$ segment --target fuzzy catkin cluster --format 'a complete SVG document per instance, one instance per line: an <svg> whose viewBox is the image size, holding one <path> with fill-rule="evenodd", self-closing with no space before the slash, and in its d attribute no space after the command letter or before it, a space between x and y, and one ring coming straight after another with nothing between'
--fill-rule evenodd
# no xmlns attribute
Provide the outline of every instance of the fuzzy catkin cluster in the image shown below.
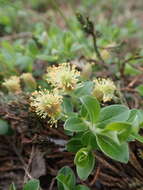
<svg viewBox="0 0 143 190"><path fill-rule="evenodd" d="M39 115L42 118L46 118L47 116L51 118L51 123L56 123L57 119L60 114L61 110L62 96L60 96L57 92L57 91L50 92L46 89L41 91L34 91L36 92L32 93L32 97L30 98L31 102L31 107L35 109L34 110L38 116Z"/></svg>
<svg viewBox="0 0 143 190"><path fill-rule="evenodd" d="M93 91L93 96L94 96L99 100L105 102L111 101L114 97L115 91L116 91L116 87L112 80L111 81L108 77L107 79L101 78L97 78L99 79L95 79L94 82L95 85Z"/></svg>
<svg viewBox="0 0 143 190"><path fill-rule="evenodd" d="M8 79L4 79L6 80L1 84L6 87L9 92L14 93L20 93L21 92L20 79L18 76L12 76Z"/></svg>
<svg viewBox="0 0 143 190"><path fill-rule="evenodd" d="M22 92L21 82L21 78L23 82L26 89L30 90L31 88L31 90L36 89L36 87L37 85L35 80L31 73L24 73L20 76L11 76L10 78L3 80L5 81L1 84L8 90L9 93L18 93Z"/></svg>
<svg viewBox="0 0 143 190"><path fill-rule="evenodd" d="M76 88L76 85L78 81L78 79L80 76L80 72L76 70L75 65L71 65L68 63L64 63L58 66L59 67L55 66L49 67L47 69L47 76L46 78L47 82L52 84L52 86L60 90L62 89L64 91L70 91Z"/></svg>
<svg viewBox="0 0 143 190"><path fill-rule="evenodd" d="M40 116L42 118L50 117L51 118L50 122L55 124L57 121L62 111L61 106L63 99L63 97L59 94L64 93L66 93L70 91L75 89L79 79L78 79L80 75L80 72L77 71L74 65L71 66L69 63L64 63L57 66L48 67L47 70L46 78L47 82L51 84L53 87L53 91L49 92L49 90L43 90L37 91L32 94L31 101L31 107L35 109L36 114Z"/></svg>

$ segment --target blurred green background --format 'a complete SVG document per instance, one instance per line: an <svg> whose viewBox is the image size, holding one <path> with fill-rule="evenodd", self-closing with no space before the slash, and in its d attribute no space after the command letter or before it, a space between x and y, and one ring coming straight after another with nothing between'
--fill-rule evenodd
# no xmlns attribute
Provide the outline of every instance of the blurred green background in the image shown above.
<svg viewBox="0 0 143 190"><path fill-rule="evenodd" d="M89 16L94 23L95 27L101 34L101 36L98 40L98 47L104 47L110 44L116 43L116 44L126 41L128 44L128 48L121 51L126 51L126 55L127 57L133 52L137 50L142 55L143 29L142 31L143 5L142 0L86 0L11 0L0 0L0 80L7 76L24 72L33 72L35 76L40 76L41 72L39 68L43 67L44 63L50 63L61 62L69 60L80 59L81 57L94 58L94 50L91 39L86 37L81 29L75 15L78 11L86 17ZM132 73L136 74L136 69Z"/></svg>

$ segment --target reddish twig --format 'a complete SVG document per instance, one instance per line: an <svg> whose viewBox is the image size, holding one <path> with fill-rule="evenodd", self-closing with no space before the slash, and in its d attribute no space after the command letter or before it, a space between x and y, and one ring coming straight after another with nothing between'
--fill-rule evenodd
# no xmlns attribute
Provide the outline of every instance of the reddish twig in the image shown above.
<svg viewBox="0 0 143 190"><path fill-rule="evenodd" d="M96 171L92 181L91 181L89 185L91 186L95 184L100 172L100 167L99 165Z"/></svg>

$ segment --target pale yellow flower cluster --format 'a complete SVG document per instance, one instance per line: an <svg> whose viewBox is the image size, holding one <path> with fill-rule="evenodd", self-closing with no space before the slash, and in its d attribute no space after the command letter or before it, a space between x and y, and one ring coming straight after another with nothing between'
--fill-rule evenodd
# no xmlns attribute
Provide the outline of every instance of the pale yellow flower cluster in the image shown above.
<svg viewBox="0 0 143 190"><path fill-rule="evenodd" d="M17 76L12 76L8 79L4 79L6 80L1 84L6 87L9 92L13 93L17 93L21 92L20 82L20 78Z"/></svg>
<svg viewBox="0 0 143 190"><path fill-rule="evenodd" d="M54 122L56 125L57 120L59 117L62 111L61 105L62 103L62 99L61 92L65 92L73 90L75 88L79 78L80 74L76 69L74 65L71 66L69 63L63 63L58 66L51 66L47 68L47 72L46 77L47 82L51 84L54 88L55 89L51 92L48 91L50 90L40 90L39 92L37 91L32 94L31 101L31 106L37 114L38 115L42 118L50 117L51 118L50 122L53 124Z"/></svg>
<svg viewBox="0 0 143 190"><path fill-rule="evenodd" d="M37 86L36 81L32 75L31 73L23 73L22 75L18 77L19 76L12 76L9 78L4 80L4 83L3 81L2 85L7 88L8 92L13 93L20 93L22 91L21 88L20 80L22 80L25 86L28 90L32 90L36 89Z"/></svg>
<svg viewBox="0 0 143 190"><path fill-rule="evenodd" d="M61 96L56 92L58 91L49 92L49 90L46 90L46 89L42 91L34 91L36 92L32 93L31 102L31 106L37 114L38 115L42 118L50 117L51 118L50 122L52 123L56 123L57 121L57 119L60 114L61 110L62 96Z"/></svg>
<svg viewBox="0 0 143 190"><path fill-rule="evenodd" d="M60 90L62 89L64 91L70 91L74 89L75 88L78 81L79 75L80 77L80 72L76 70L75 65L71 65L68 63L63 63L58 66L56 66L48 67L47 72L47 78L46 78L48 82L52 84L52 86L56 88L56 89L60 89Z"/></svg>
<svg viewBox="0 0 143 190"><path fill-rule="evenodd" d="M112 80L111 81L108 77L107 79L101 78L96 79L94 80L95 86L94 85L93 95L99 100L105 102L111 101L114 97L116 89L116 87Z"/></svg>

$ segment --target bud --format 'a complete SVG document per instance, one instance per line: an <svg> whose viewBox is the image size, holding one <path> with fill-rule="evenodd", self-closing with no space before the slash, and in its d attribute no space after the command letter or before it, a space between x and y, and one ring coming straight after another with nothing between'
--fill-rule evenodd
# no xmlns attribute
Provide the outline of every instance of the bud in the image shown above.
<svg viewBox="0 0 143 190"><path fill-rule="evenodd" d="M20 78L17 76L12 76L8 79L4 79L6 80L1 84L6 87L9 92L14 93L20 93L21 91L20 82Z"/></svg>
<svg viewBox="0 0 143 190"><path fill-rule="evenodd" d="M31 73L23 73L20 78L21 78L24 84L25 88L29 91L35 90L37 86L36 82L34 78Z"/></svg>
<svg viewBox="0 0 143 190"><path fill-rule="evenodd" d="M92 71L92 64L90 63L86 63L88 64L84 65L82 70L81 75L84 79L89 79L91 77Z"/></svg>
<svg viewBox="0 0 143 190"><path fill-rule="evenodd" d="M76 154L74 161L75 164L81 167L84 167L88 161L89 160L88 156L89 158L89 150L86 148L81 148Z"/></svg>
<svg viewBox="0 0 143 190"><path fill-rule="evenodd" d="M93 95L100 101L106 102L110 101L114 98L114 94L116 90L116 86L114 85L113 81L109 79L106 79L102 78L104 79L98 78L100 79L96 79L94 80L95 86L93 90Z"/></svg>

